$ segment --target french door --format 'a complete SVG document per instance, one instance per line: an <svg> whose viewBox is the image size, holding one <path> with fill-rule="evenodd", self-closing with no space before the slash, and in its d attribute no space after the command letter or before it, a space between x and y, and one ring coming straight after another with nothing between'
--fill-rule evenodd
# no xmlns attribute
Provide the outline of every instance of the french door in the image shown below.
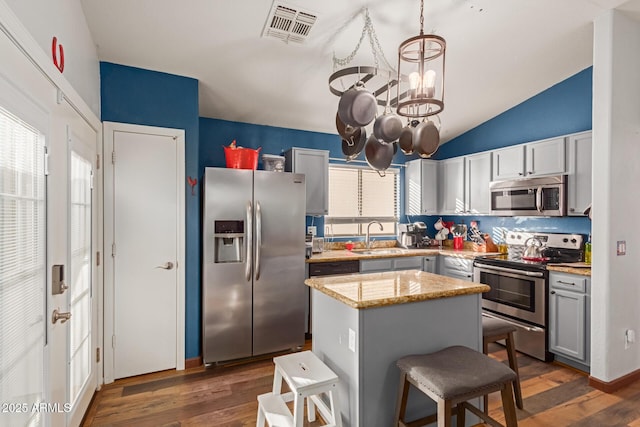
<svg viewBox="0 0 640 427"><path fill-rule="evenodd" d="M44 74L4 32L0 32L0 218L0 403L0 426L78 426L96 388L97 308L97 273L95 260L97 227L96 191L93 186L98 137L96 130L85 121Z"/></svg>

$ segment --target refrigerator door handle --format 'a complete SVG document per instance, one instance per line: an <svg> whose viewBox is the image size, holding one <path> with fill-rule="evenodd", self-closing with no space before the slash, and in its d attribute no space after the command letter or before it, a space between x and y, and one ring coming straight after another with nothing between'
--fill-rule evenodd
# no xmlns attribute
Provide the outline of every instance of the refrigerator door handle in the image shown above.
<svg viewBox="0 0 640 427"><path fill-rule="evenodd" d="M251 281L252 250L253 232L252 234L253 226L252 220L253 214L251 201L248 201L246 207L246 232L245 253L245 257L246 261L245 266L245 278L247 281Z"/></svg>
<svg viewBox="0 0 640 427"><path fill-rule="evenodd" d="M259 280L261 271L260 265L261 263L261 257L262 235L262 228L261 207L260 203L256 201L256 234L255 257L255 281Z"/></svg>

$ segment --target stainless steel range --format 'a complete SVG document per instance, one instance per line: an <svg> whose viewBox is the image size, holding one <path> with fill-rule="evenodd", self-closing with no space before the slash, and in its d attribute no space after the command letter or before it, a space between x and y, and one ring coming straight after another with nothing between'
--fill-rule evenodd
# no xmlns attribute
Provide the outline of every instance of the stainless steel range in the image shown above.
<svg viewBox="0 0 640 427"><path fill-rule="evenodd" d="M575 262L583 260L583 236L578 234L565 234L509 231L505 240L508 246L508 254L478 257L474 263L474 281L489 285L492 289L482 295L483 316L500 318L514 324L517 328L515 341L517 350L544 361L550 361L552 357L548 350L547 323L548 277L547 264L566 262Z"/></svg>

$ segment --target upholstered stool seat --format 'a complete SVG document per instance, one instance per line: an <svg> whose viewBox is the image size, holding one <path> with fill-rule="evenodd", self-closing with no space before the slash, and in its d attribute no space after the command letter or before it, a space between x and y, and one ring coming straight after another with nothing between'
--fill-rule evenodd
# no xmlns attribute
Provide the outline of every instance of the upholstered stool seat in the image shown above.
<svg viewBox="0 0 640 427"><path fill-rule="evenodd" d="M405 356L396 362L401 372L395 420L394 426L423 425L437 421L439 427L451 426L451 415L456 412L458 426L464 426L465 410L469 410L494 426L498 422L466 401L473 398L480 397L495 391L501 391L506 423L507 427L517 426L512 390L512 384L516 379L516 374L507 366L479 352L463 346L452 346L431 354ZM438 403L437 414L418 420L408 421L404 419L410 383Z"/></svg>
<svg viewBox="0 0 640 427"><path fill-rule="evenodd" d="M519 409L523 409L523 402L515 346L515 339L514 334L518 329L512 324L500 319L489 317L482 317L483 348L483 352L488 355L488 347L489 343L497 342L504 339L510 368L514 371L517 377L514 383L514 392L516 405ZM484 405L486 410L488 400L485 395Z"/></svg>

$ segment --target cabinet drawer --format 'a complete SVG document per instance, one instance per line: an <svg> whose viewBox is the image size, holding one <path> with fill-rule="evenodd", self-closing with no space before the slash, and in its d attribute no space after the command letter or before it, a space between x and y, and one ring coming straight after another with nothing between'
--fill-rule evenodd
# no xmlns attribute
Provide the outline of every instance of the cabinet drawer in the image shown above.
<svg viewBox="0 0 640 427"><path fill-rule="evenodd" d="M469 259L456 257L457 256L443 256L443 267L447 269L453 270L457 270L468 273L471 273L473 268L473 261Z"/></svg>
<svg viewBox="0 0 640 427"><path fill-rule="evenodd" d="M393 270L393 259L389 258L383 258L385 259L365 260L360 260L360 272L383 271L389 271Z"/></svg>
<svg viewBox="0 0 640 427"><path fill-rule="evenodd" d="M549 278L550 282L550 287L557 289L563 289L572 291L585 293L587 290L586 282L587 284L587 278L574 275L565 274L561 273L552 273Z"/></svg>
<svg viewBox="0 0 640 427"><path fill-rule="evenodd" d="M395 270L404 270L413 269L422 270L422 257L401 257L399 258L395 258L393 266Z"/></svg>

